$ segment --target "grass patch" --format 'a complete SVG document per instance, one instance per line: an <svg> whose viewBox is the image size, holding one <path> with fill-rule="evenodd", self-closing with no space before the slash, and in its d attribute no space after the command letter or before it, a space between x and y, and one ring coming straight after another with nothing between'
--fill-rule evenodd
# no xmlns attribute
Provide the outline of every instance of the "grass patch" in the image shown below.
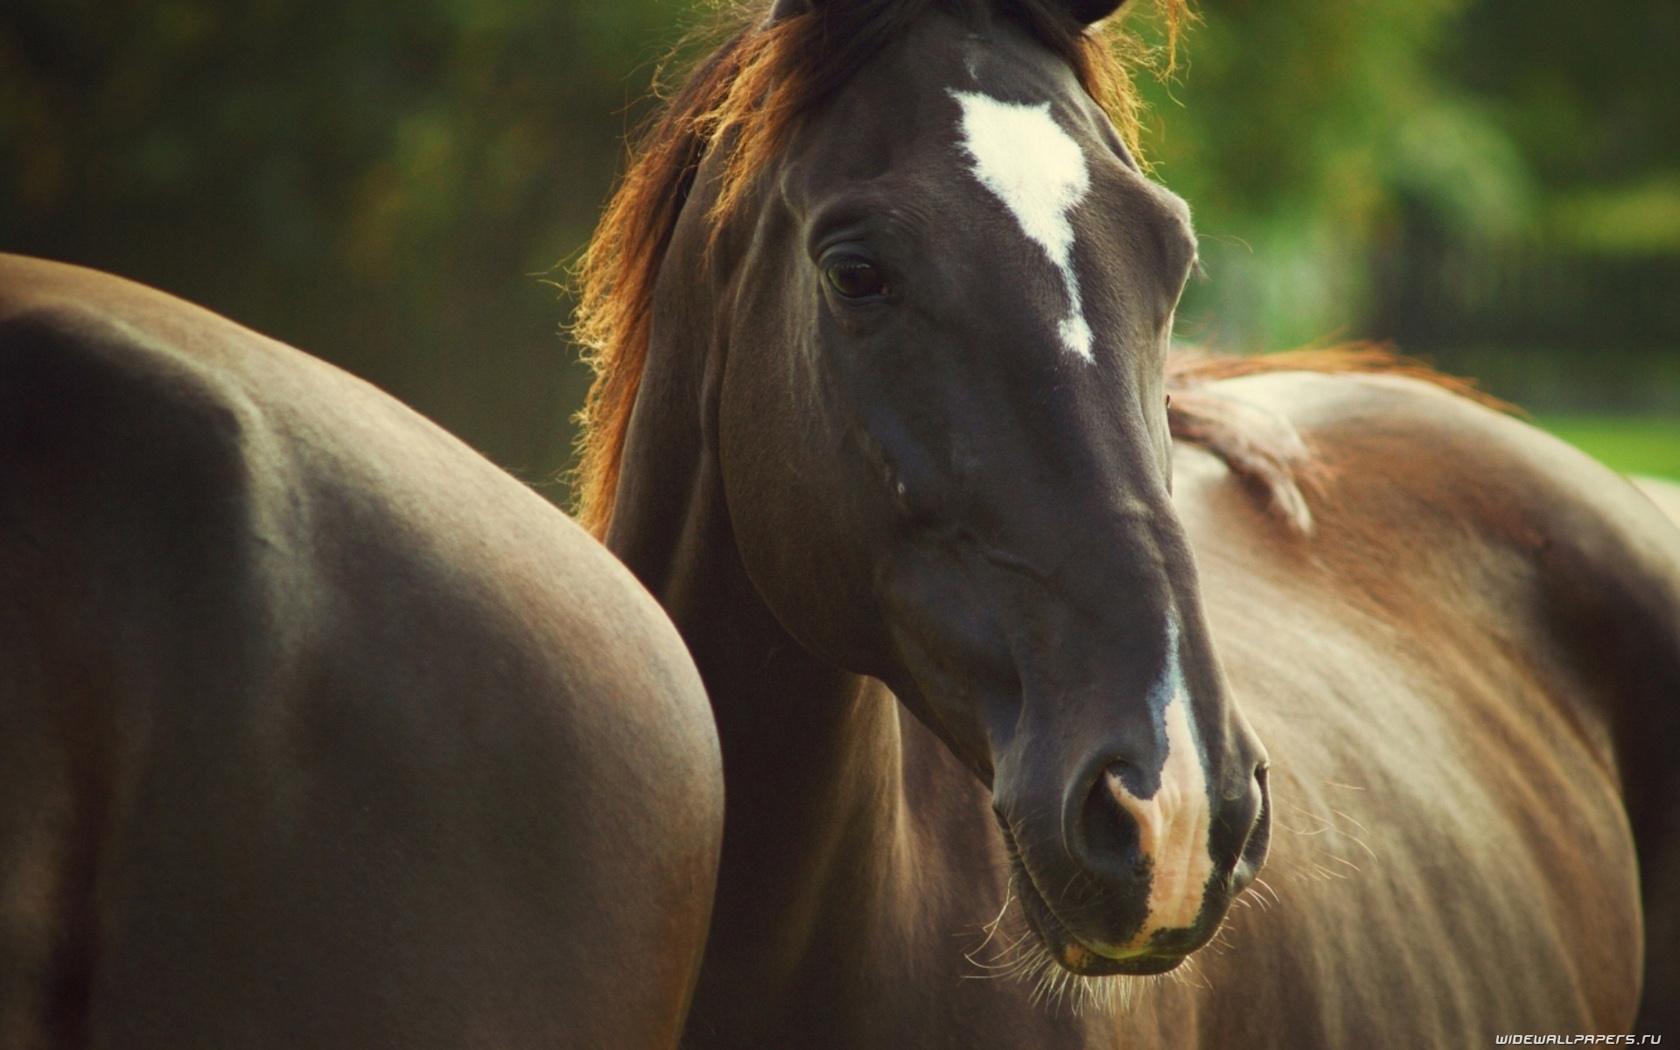
<svg viewBox="0 0 1680 1050"><path fill-rule="evenodd" d="M1540 427L1569 442L1613 468L1624 473L1654 475L1680 480L1680 418L1546 415L1533 420Z"/></svg>

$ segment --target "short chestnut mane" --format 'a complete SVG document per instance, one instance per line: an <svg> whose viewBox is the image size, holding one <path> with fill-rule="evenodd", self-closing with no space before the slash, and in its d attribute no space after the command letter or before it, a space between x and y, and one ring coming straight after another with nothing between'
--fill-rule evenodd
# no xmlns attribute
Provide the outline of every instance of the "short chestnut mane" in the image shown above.
<svg viewBox="0 0 1680 1050"><path fill-rule="evenodd" d="M721 16L729 39L695 67L683 85L642 131L627 170L578 266L580 301L573 330L596 376L580 416L579 465L573 477L579 521L600 537L611 518L629 420L646 362L654 285L676 221L689 197L698 167L712 145L728 135L732 141L711 217L714 224L728 221L750 179L784 148L800 120L823 103L908 26L932 8L963 17L979 0L835 0L766 24L762 11L739 7ZM1149 52L1112 17L1103 28L1087 32L1052 0L997 0L995 7L1068 62L1086 91L1104 107L1136 154L1140 106L1129 67L1150 61ZM1167 30L1166 65L1188 11L1187 0L1154 0Z"/></svg>

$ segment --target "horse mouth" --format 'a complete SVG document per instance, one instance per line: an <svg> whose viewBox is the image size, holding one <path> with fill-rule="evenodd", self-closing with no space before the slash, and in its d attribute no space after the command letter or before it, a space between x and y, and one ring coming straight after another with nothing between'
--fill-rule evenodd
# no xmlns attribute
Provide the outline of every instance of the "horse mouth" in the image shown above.
<svg viewBox="0 0 1680 1050"><path fill-rule="evenodd" d="M1003 832L1009 853L1015 891L1030 929L1060 966L1079 977L1097 977L1118 975L1143 976L1162 974L1177 969L1194 950L1211 938L1191 930L1159 931L1145 948L1118 956L1100 951L1078 937L1058 915L1039 889L1025 863L1008 828L1004 827Z"/></svg>

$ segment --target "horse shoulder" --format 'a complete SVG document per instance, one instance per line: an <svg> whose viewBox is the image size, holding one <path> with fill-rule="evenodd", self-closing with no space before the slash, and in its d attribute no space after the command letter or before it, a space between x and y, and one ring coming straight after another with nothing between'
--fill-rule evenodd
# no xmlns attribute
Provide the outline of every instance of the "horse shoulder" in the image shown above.
<svg viewBox="0 0 1680 1050"><path fill-rule="evenodd" d="M674 1045L702 947L722 818L717 745L701 683L675 630L627 570L546 502L392 398L316 360L151 289L77 268L0 256L0 717L15 727L0 743L0 1029L124 1030L142 1043L171 1044L193 1033L243 1045L499 1044Z"/></svg>
<svg viewBox="0 0 1680 1050"><path fill-rule="evenodd" d="M1438 1034L1459 1036L1497 1017L1533 1016L1551 994L1560 1012L1606 1028L1630 1023L1637 982L1639 918L1625 804L1648 876L1672 871L1672 836L1640 831L1650 798L1674 797L1653 763L1658 742L1680 740L1680 535L1624 480L1547 435L1427 384L1404 378L1281 373L1216 383L1209 390L1289 422L1312 451L1320 470L1307 486L1315 530L1304 536L1264 510L1249 487L1200 450L1180 451L1180 500L1202 567L1215 632L1239 697L1275 753L1274 791L1308 838L1279 834L1267 878L1284 883L1292 866L1324 877L1292 890L1313 927L1268 913L1242 919L1302 945L1294 959L1335 959L1350 974L1369 961L1330 948L1342 920L1377 944L1385 934L1431 954L1430 966L1391 986L1395 1004L1418 973L1448 977L1410 1002L1430 1001L1450 1020ZM1523 949L1573 952L1549 986L1532 964L1486 962ZM1479 909L1475 929L1450 919L1463 906ZM1501 980L1513 965L1528 975L1522 983ZM1381 1016L1381 1003L1360 1005L1365 1017ZM1506 986L1529 999L1500 1002ZM1358 988L1352 979L1319 988Z"/></svg>

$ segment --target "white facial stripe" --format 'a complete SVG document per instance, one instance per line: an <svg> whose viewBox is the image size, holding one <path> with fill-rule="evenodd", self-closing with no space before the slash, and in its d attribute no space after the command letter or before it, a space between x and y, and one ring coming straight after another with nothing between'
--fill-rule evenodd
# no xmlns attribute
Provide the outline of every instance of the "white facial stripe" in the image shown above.
<svg viewBox="0 0 1680 1050"><path fill-rule="evenodd" d="M1132 795L1118 778L1111 775L1107 782L1117 802L1138 824L1140 854L1153 860L1148 917L1128 950L1144 949L1155 932L1192 926L1201 909L1205 888L1213 870L1209 839L1211 817L1204 769L1194 729L1190 721L1178 651L1177 625L1169 622L1167 667L1150 698L1152 707L1164 699L1163 718L1168 746L1157 792L1147 801Z"/></svg>
<svg viewBox="0 0 1680 1050"><path fill-rule="evenodd" d="M1007 206L1028 238L1040 245L1060 272L1069 295L1070 313L1059 325L1059 335L1065 347L1085 361L1093 361L1092 334L1084 316L1078 279L1072 265L1073 230L1068 216L1088 194L1090 179L1085 157L1078 143L1051 117L1049 102L1033 105L1005 102L983 94L953 90L952 94L962 107L963 146L974 162L972 169L978 181Z"/></svg>

